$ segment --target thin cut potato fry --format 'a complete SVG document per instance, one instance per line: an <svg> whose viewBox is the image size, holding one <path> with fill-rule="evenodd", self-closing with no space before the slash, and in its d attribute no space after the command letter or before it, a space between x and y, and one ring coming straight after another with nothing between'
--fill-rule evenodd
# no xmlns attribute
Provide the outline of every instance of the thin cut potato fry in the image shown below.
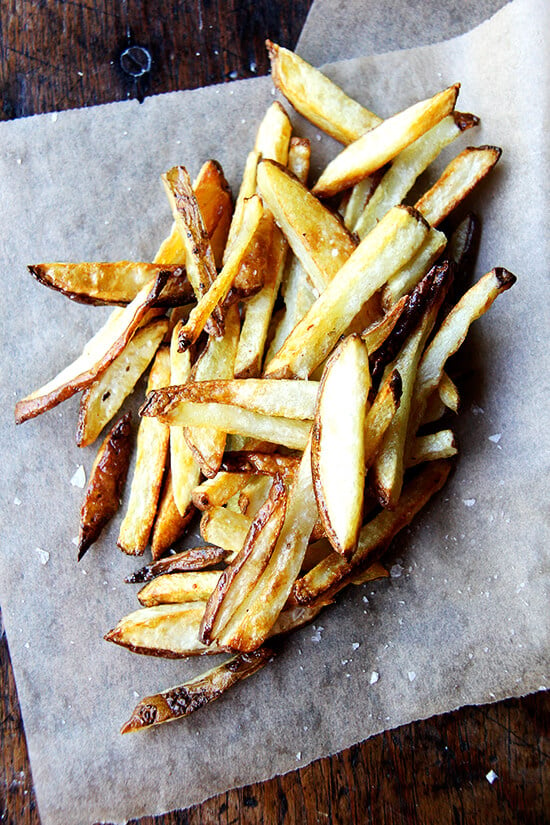
<svg viewBox="0 0 550 825"><path fill-rule="evenodd" d="M160 498L151 536L151 552L153 561L157 560L165 554L185 533L196 512L194 507L190 504L184 514L180 513L175 501L173 491L173 476L169 467L165 475L163 489Z"/></svg>
<svg viewBox="0 0 550 825"><path fill-rule="evenodd" d="M309 310L318 296L318 292L313 287L301 263L296 257L292 256L291 262L287 266L283 279L281 291L285 302L283 313L276 326L273 337L266 355L266 362L271 361L293 329Z"/></svg>
<svg viewBox="0 0 550 825"><path fill-rule="evenodd" d="M228 555L226 561L230 562L241 550L252 521L252 519L240 513L229 510L224 507L212 507L203 513L200 524L201 535L205 541L216 545L227 551Z"/></svg>
<svg viewBox="0 0 550 825"><path fill-rule="evenodd" d="M407 466L413 466L423 462L450 458L458 453L454 433L449 428L435 433L416 437L412 445L412 449L407 460Z"/></svg>
<svg viewBox="0 0 550 825"><path fill-rule="evenodd" d="M284 165L287 165L292 126L284 107L278 101L274 101L268 109L258 129L254 149L263 158L268 158Z"/></svg>
<svg viewBox="0 0 550 825"><path fill-rule="evenodd" d="M248 483L242 490L239 495L238 502L240 512L250 518L255 518L258 511L265 502L270 491L273 481L272 476L259 474L252 477Z"/></svg>
<svg viewBox="0 0 550 825"><path fill-rule="evenodd" d="M171 573L203 570L223 562L227 555L226 551L219 547L204 546L191 548L176 554L161 559L155 560L136 571L125 579L125 583L141 583L150 581L157 576Z"/></svg>
<svg viewBox="0 0 550 825"><path fill-rule="evenodd" d="M290 141L288 157L288 167L301 183L307 186L307 179L309 174L311 154L311 145L309 139L293 136Z"/></svg>
<svg viewBox="0 0 550 825"><path fill-rule="evenodd" d="M248 154L243 173L243 176L235 207L223 258L223 263L226 264L232 250L242 224L243 213L245 202L256 193L256 171L260 156L258 152L253 151Z"/></svg>
<svg viewBox="0 0 550 825"><path fill-rule="evenodd" d="M364 458L365 468L369 468L377 455L387 430L391 423L399 406L402 392L402 383L400 374L397 369L393 369L382 384L365 418L364 437Z"/></svg>
<svg viewBox="0 0 550 825"><path fill-rule="evenodd" d="M81 447L88 446L94 442L104 427L118 411L151 361L169 327L169 319L159 318L139 329L120 354L94 382L81 395L76 440L77 445Z"/></svg>
<svg viewBox="0 0 550 825"><path fill-rule="evenodd" d="M182 518L187 514L192 501L192 491L200 481L200 468L191 449L188 444L182 427L170 427L170 464L172 480L172 492L175 504ZM170 384L183 384L189 379L191 371L190 351L180 353L178 349L178 337L182 324L181 320L173 327L170 350Z"/></svg>
<svg viewBox="0 0 550 825"><path fill-rule="evenodd" d="M260 646L269 635L283 609L294 582L300 570L317 514L311 471L311 447L308 441L293 486L289 494L284 521L275 546L268 563L252 591L233 614L217 638L218 644L227 645L232 649L247 651L253 650Z"/></svg>
<svg viewBox="0 0 550 825"><path fill-rule="evenodd" d="M457 206L492 169L499 160L502 150L493 146L482 146L480 147L468 147L450 162L437 182L417 202L415 206L432 226L436 227Z"/></svg>
<svg viewBox="0 0 550 825"><path fill-rule="evenodd" d="M377 579L390 577L390 575L386 568L380 562L375 562L362 573L350 581L351 584L359 586Z"/></svg>
<svg viewBox="0 0 550 825"><path fill-rule="evenodd" d="M367 349L358 334L344 339L327 361L320 387L312 435L312 471L315 496L320 517L327 536L334 549L343 556L349 557L354 551L361 525L363 510L363 497L365 474L365 418L369 391L371 386Z"/></svg>
<svg viewBox="0 0 550 825"><path fill-rule="evenodd" d="M202 511L206 510L214 506L223 506L251 480L252 476L252 472L239 472L233 473L221 471L212 478L206 480L199 485L194 489L192 494L193 502L198 509Z"/></svg>
<svg viewBox="0 0 550 825"><path fill-rule="evenodd" d="M212 403L233 405L248 410L266 415L306 420L313 420L319 387L318 381L301 381L258 379L244 379L214 380L191 382L183 386L170 390L171 397L182 401Z"/></svg>
<svg viewBox="0 0 550 825"><path fill-rule="evenodd" d="M334 160L330 162L313 188L313 193L321 197L329 197L351 186L379 169L391 160L400 152L424 134L446 116L453 111L460 85L455 84L430 98L414 104L407 109L380 123L342 151Z"/></svg>
<svg viewBox="0 0 550 825"><path fill-rule="evenodd" d="M405 149L394 159L390 168L383 176L357 222L351 229L362 239L375 225L378 220L393 206L402 202L421 173L433 162L440 152L464 131L478 124L480 119L472 115L454 112L448 115Z"/></svg>
<svg viewBox="0 0 550 825"><path fill-rule="evenodd" d="M126 413L111 429L106 436L98 452L91 470L80 515L80 524L77 549L79 561L93 543L97 540L103 529L119 508L121 494L127 477L131 454L131 413Z"/></svg>
<svg viewBox="0 0 550 825"><path fill-rule="evenodd" d="M446 238L444 234L432 228L422 246L414 256L389 278L383 289L382 303L386 309L390 309L399 299L413 290L439 258L446 247Z"/></svg>
<svg viewBox="0 0 550 825"><path fill-rule="evenodd" d="M147 696L138 703L131 716L121 729L122 734L133 732L181 718L217 699L233 685L254 674L272 659L274 655L271 649L265 646L249 654L240 654L229 659L223 663L181 685L151 696Z"/></svg>
<svg viewBox="0 0 550 825"><path fill-rule="evenodd" d="M145 286L127 307L109 318L105 324L86 345L82 354L52 380L17 403L15 409L15 422L19 424L48 410L90 385L115 359L122 351L137 329L146 313L155 303L167 279L167 273L161 272L153 281Z"/></svg>
<svg viewBox="0 0 550 825"><path fill-rule="evenodd" d="M304 450L311 426L310 422L260 414L230 404L180 402L177 396L178 387L161 394L156 392L150 394L140 412L144 417L156 417L164 423L188 427L211 427L226 433L241 434L252 438L271 441L293 449Z"/></svg>
<svg viewBox="0 0 550 825"><path fill-rule="evenodd" d="M287 492L280 477L275 477L268 498L251 524L241 551L221 576L208 600L200 628L200 637L203 642L209 643L217 638L242 604L253 590L268 565L284 523L287 504Z"/></svg>
<svg viewBox="0 0 550 825"><path fill-rule="evenodd" d="M182 658L193 655L213 655L228 650L215 644L205 645L198 639L198 630L205 606L205 601L196 601L183 604L165 604L141 608L127 615L110 631L104 636L105 640L127 648L133 652L148 655L170 658Z"/></svg>
<svg viewBox="0 0 550 825"><path fill-rule="evenodd" d="M307 314L288 337L280 351L265 368L265 377L277 378L308 377L330 352L341 334L345 332L361 308L400 266L412 257L424 241L430 229L418 213L405 207L398 206L389 211L376 227L360 244Z"/></svg>
<svg viewBox="0 0 550 825"><path fill-rule="evenodd" d="M28 266L29 272L42 284L60 292L74 301L87 304L102 305L116 304L125 305L133 301L139 291L161 272L169 272L166 284L156 301L158 306L169 306L187 303L192 297L193 291L186 277L185 269L182 264L150 263L127 261L117 262L45 263Z"/></svg>
<svg viewBox="0 0 550 825"><path fill-rule="evenodd" d="M408 296L403 296L400 300L391 307L383 316L380 320L373 323L362 333L362 338L370 355L376 352L384 343L393 330L400 319L407 306L408 300Z"/></svg>
<svg viewBox="0 0 550 825"><path fill-rule="evenodd" d="M444 372L443 372L437 388L441 401L451 410L456 414L458 413L460 405L460 398L458 390L451 378Z"/></svg>
<svg viewBox="0 0 550 825"><path fill-rule="evenodd" d="M507 290L515 283L516 277L504 268L495 268L486 274L472 287L464 295L447 316L425 352L419 365L414 391L413 412L411 417L410 434L414 436L423 417L427 401L430 395L439 385L447 359L456 352L464 340L471 324L488 310L498 295Z"/></svg>
<svg viewBox="0 0 550 825"><path fill-rule="evenodd" d="M130 495L125 516L121 525L117 543L120 549L130 555L141 555L146 548L154 521L164 473L169 439L169 428L155 420L142 419L138 433L137 444L137 455ZM158 352L149 376L148 391L168 385L170 379L170 361L168 347L163 347Z"/></svg>
<svg viewBox="0 0 550 825"><path fill-rule="evenodd" d="M207 601L214 589L221 575L221 571L197 571L166 574L157 577L147 584L138 592L137 597L142 606L147 607L162 604L181 604L196 601Z"/></svg>
<svg viewBox="0 0 550 825"><path fill-rule="evenodd" d="M258 166L257 175L259 192L281 228L289 244L318 291L322 291L335 276L356 248L357 244L339 219L316 199L299 180L289 173L287 169L271 161L262 161Z"/></svg>
<svg viewBox="0 0 550 825"><path fill-rule="evenodd" d="M357 549L349 562L334 552L294 583L289 604L308 604L323 596L331 595L356 578L360 570L378 559L387 548L395 535L408 524L433 495L444 485L452 465L444 460L430 463L413 479L406 485L394 511L384 510L362 528Z"/></svg>
<svg viewBox="0 0 550 825"><path fill-rule="evenodd" d="M192 370L191 381L217 379L228 379L233 376L240 326L238 307L235 305L228 308L226 313L224 335L218 339L210 337L205 348ZM204 475L209 478L215 476L221 464L226 443L226 432L221 428L200 426L198 427L187 427L182 431L187 444ZM198 482L198 477L189 477L186 491L189 495Z"/></svg>
<svg viewBox="0 0 550 825"><path fill-rule="evenodd" d="M346 144L353 142L367 131L380 123L381 119L349 97L335 84L324 75L293 52L267 40L266 44L271 62L272 80L298 112L335 139Z"/></svg>
<svg viewBox="0 0 550 825"><path fill-rule="evenodd" d="M206 293L199 300L196 306L191 312L187 322L180 332L179 339L180 349L185 349L195 342L202 331L211 315L224 300L239 269L244 254L257 227L263 212L262 204L258 196L254 195L245 203L241 228L231 253L223 268Z"/></svg>

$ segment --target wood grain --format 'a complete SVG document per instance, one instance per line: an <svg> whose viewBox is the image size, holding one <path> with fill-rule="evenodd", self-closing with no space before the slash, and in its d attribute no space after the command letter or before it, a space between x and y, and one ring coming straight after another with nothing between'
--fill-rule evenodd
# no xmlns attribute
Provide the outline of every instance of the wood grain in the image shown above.
<svg viewBox="0 0 550 825"><path fill-rule="evenodd" d="M261 823L412 825L525 823L535 825L549 821L550 799L548 722L550 705L547 693L478 708L469 708L390 731L336 755L279 778L223 794L188 810L133 821L132 825L257 825ZM0 67L1 119L126 99L266 73L269 67L263 44L266 36L293 48L311 1L273 2L266 0L196 0L190 3L173 0L1 0L0 7ZM0 822L9 825L40 825L5 635L0 642ZM151 59L150 70L133 77L148 61L143 52L132 52L120 61L125 51L137 46L145 48ZM485 776L491 768L499 777L491 786Z"/></svg>

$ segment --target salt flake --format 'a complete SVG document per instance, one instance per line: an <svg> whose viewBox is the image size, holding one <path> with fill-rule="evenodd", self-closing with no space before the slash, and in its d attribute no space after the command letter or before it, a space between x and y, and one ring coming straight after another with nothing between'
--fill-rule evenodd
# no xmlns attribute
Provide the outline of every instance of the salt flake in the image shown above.
<svg viewBox="0 0 550 825"><path fill-rule="evenodd" d="M79 465L77 469L73 475L70 481L71 485L83 489L85 485L86 481L86 477L83 465Z"/></svg>
<svg viewBox="0 0 550 825"><path fill-rule="evenodd" d="M20 506L22 502L20 498L16 496L13 500L13 504L17 506Z"/></svg>
<svg viewBox="0 0 550 825"><path fill-rule="evenodd" d="M352 648L354 651L358 649L360 647L360 643L356 642L352 643Z"/></svg>
<svg viewBox="0 0 550 825"><path fill-rule="evenodd" d="M302 756L302 752L300 751L296 753L296 760L299 761L301 760Z"/></svg>
<svg viewBox="0 0 550 825"><path fill-rule="evenodd" d="M375 684L379 679L379 673L375 671L373 671L370 676L370 680L369 680L371 685Z"/></svg>
<svg viewBox="0 0 550 825"><path fill-rule="evenodd" d="M393 564L390 570L390 577L393 578L398 578L402 575L403 569L402 565L398 564Z"/></svg>
<svg viewBox="0 0 550 825"><path fill-rule="evenodd" d="M416 677L416 673L413 671L408 671L408 678L410 682L414 681Z"/></svg>
<svg viewBox="0 0 550 825"><path fill-rule="evenodd" d="M463 500L463 504L468 507L472 507L475 505L476 501L475 497L470 499L465 499Z"/></svg>
<svg viewBox="0 0 550 825"><path fill-rule="evenodd" d="M35 551L38 555L40 561L44 566L49 561L50 555L48 551L46 551L39 547L35 547Z"/></svg>
<svg viewBox="0 0 550 825"><path fill-rule="evenodd" d="M498 444L502 436L502 433L496 433L494 434L489 436L488 439L492 442L496 444Z"/></svg>
<svg viewBox="0 0 550 825"><path fill-rule="evenodd" d="M315 643L320 643L321 639L321 635L324 629L322 626L320 626L316 628L314 626L314 631L315 631L311 638L311 641Z"/></svg>
<svg viewBox="0 0 550 825"><path fill-rule="evenodd" d="M486 774L486 778L489 783L492 784L494 783L497 778L498 780L498 776L492 769Z"/></svg>

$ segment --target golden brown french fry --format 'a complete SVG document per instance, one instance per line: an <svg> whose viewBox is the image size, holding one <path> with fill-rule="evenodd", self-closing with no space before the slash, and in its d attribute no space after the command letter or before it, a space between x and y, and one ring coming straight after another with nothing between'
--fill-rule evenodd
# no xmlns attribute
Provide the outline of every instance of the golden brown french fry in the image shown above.
<svg viewBox="0 0 550 825"><path fill-rule="evenodd" d="M201 519L200 529L203 539L222 548L230 553L229 560L235 555L241 551L252 521L249 517L229 510L223 507L213 507L205 511Z"/></svg>
<svg viewBox="0 0 550 825"><path fill-rule="evenodd" d="M205 645L198 639L198 631L205 606L204 600L182 604L165 604L142 608L131 613L125 617L110 631L104 636L106 640L127 648L133 652L147 655L160 656L168 658L182 658L194 655L205 655L223 652L228 649L217 645Z"/></svg>
<svg viewBox="0 0 550 825"><path fill-rule="evenodd" d="M375 562L363 572L349 582L354 585L359 586L371 581L382 578L386 578L390 576L389 572L387 570L382 564Z"/></svg>
<svg viewBox="0 0 550 825"><path fill-rule="evenodd" d="M473 189L492 169L500 158L502 149L492 146L482 146L480 147L468 147L450 162L439 179L430 190L418 200L415 206L432 226L438 226L441 222Z"/></svg>
<svg viewBox="0 0 550 825"><path fill-rule="evenodd" d="M294 136L290 139L288 158L288 168L302 184L307 185L307 179L309 174L311 154L311 145L309 139Z"/></svg>
<svg viewBox="0 0 550 825"><path fill-rule="evenodd" d="M211 315L224 300L240 267L241 262L262 215L263 211L262 205L258 196L254 195L245 202L243 213L242 225L229 257L223 268L208 290L200 299L191 312L187 322L180 331L179 340L180 349L185 349L195 342L202 331Z"/></svg>
<svg viewBox="0 0 550 825"><path fill-rule="evenodd" d="M221 571L198 571L196 572L184 572L161 575L149 582L138 592L137 597L142 606L147 607L163 604L182 604L195 601L207 601L214 589L221 575Z"/></svg>
<svg viewBox="0 0 550 825"><path fill-rule="evenodd" d="M142 419L138 432L136 464L126 513L121 525L117 543L120 549L130 555L141 555L146 548L154 521L164 473L169 439L169 428L155 420ZM150 391L167 385L170 380L170 365L169 348L163 347L158 351L149 376L148 389Z"/></svg>
<svg viewBox="0 0 550 825"><path fill-rule="evenodd" d="M207 644L217 639L241 605L251 593L270 561L284 522L287 505L287 492L281 478L276 476L265 504L260 509L250 526L241 550L233 562L223 572L213 592L208 599L200 630L200 639Z"/></svg>
<svg viewBox="0 0 550 825"><path fill-rule="evenodd" d="M300 181L290 174L288 170L272 161L259 162L257 173L258 189L265 203L269 207L289 244L318 291L322 291L334 277L356 248L356 243L341 221L312 195Z"/></svg>
<svg viewBox="0 0 550 825"><path fill-rule="evenodd" d="M348 562L334 552L294 583L288 604L307 604L323 596L331 595L356 578L360 570L376 561L387 548L395 535L408 524L427 502L445 483L452 464L447 461L436 461L430 463L405 486L394 511L384 510L362 528L356 552Z"/></svg>
<svg viewBox="0 0 550 825"><path fill-rule="evenodd" d="M385 173L365 207L359 219L351 228L361 239L375 226L377 221L394 205L401 203L413 186L416 180L435 159L442 150L466 130L478 124L480 119L470 114L454 112L448 115L394 158L390 169Z"/></svg>
<svg viewBox="0 0 550 825"><path fill-rule="evenodd" d="M265 502L272 486L273 477L258 474L252 477L251 479L239 494L238 503L240 512L250 518L255 518L258 511Z"/></svg>
<svg viewBox="0 0 550 825"><path fill-rule="evenodd" d="M308 377L330 352L341 334L345 332L359 311L382 285L418 250L425 239L429 230L428 226L417 212L408 208L398 206L389 211L372 232L364 239L299 324L294 329L279 352L265 368L265 377L272 378Z"/></svg>
<svg viewBox="0 0 550 825"><path fill-rule="evenodd" d="M214 506L222 506L226 504L232 496L241 491L252 477L252 472L233 473L221 471L212 478L206 480L194 489L192 494L193 502L198 509L202 511Z"/></svg>
<svg viewBox="0 0 550 825"><path fill-rule="evenodd" d="M80 303L100 305L116 304L125 305L133 301L139 291L161 272L169 272L166 283L156 302L160 306L171 306L186 303L192 298L193 292L187 279L184 266L180 264L152 263L125 261L113 262L45 263L28 266L29 271L40 283L53 289Z"/></svg>
<svg viewBox="0 0 550 825"><path fill-rule="evenodd" d="M223 336L218 339L210 337L205 348L192 370L191 381L232 378L240 329L240 321L238 307L234 305L227 309L225 320L225 328ZM226 432L218 427L200 426L196 427L188 426L184 429L184 437L195 460L205 476L209 478L215 476L220 467L226 442ZM198 476L188 477L188 486L186 486L186 494L191 495L192 490L198 483Z"/></svg>
<svg viewBox="0 0 550 825"><path fill-rule="evenodd" d="M270 453L251 450L244 450L231 453L225 455L222 468L229 472L240 472L253 471L264 474L279 475L289 483L292 479L300 461L299 457L288 455L284 455L274 452Z"/></svg>
<svg viewBox="0 0 550 825"><path fill-rule="evenodd" d="M218 698L235 684L252 675L270 661L274 655L273 651L266 647L262 648L249 654L240 654L229 659L220 665L183 684L158 694L146 697L139 702L128 721L122 726L121 733L125 734L184 717Z"/></svg>
<svg viewBox="0 0 550 825"><path fill-rule="evenodd" d="M443 372L437 388L441 401L451 410L456 414L458 413L460 405L460 398L458 390L451 378L444 372Z"/></svg>
<svg viewBox="0 0 550 825"><path fill-rule="evenodd" d="M70 397L78 391L84 389L106 369L122 351L137 329L146 313L155 303L167 279L167 274L161 272L154 280L143 288L132 302L123 310L114 314L87 344L79 357L48 383L16 403L14 420L19 424L48 410Z"/></svg>
<svg viewBox="0 0 550 825"><path fill-rule="evenodd" d="M293 486L288 498L285 517L279 536L268 563L252 591L233 614L217 638L218 644L227 645L232 649L248 651L258 648L268 636L284 606L296 577L300 571L317 513L311 473L311 450L308 442Z"/></svg>
<svg viewBox="0 0 550 825"><path fill-rule="evenodd" d="M170 573L199 571L218 564L226 558L227 552L220 547L204 546L189 549L162 559L155 560L136 571L125 579L125 583L141 583L150 581L157 576Z"/></svg>
<svg viewBox="0 0 550 825"><path fill-rule="evenodd" d="M269 158L286 166L288 157L292 126L288 116L284 108L278 101L274 101L269 107L258 129L254 149L263 158Z"/></svg>
<svg viewBox="0 0 550 825"><path fill-rule="evenodd" d="M165 318L156 319L139 329L120 354L94 382L90 384L81 396L76 437L76 444L81 447L88 446L94 442L104 427L118 411L151 361L169 327L169 321Z"/></svg>
<svg viewBox="0 0 550 825"><path fill-rule="evenodd" d="M303 450L307 441L311 426L310 422L261 414L232 405L211 403L197 403L179 400L178 395L180 387L167 389L164 393L153 392L149 395L140 412L144 417L155 417L166 424L197 428L213 428L224 432L244 435L255 439L266 440L294 449ZM211 476L219 469L218 464Z"/></svg>
<svg viewBox="0 0 550 825"><path fill-rule="evenodd" d="M131 413L126 413L111 429L106 436L98 452L92 468L80 514L80 526L78 540L78 560L80 560L89 548L98 538L105 526L119 508L121 494L127 477L131 454Z"/></svg>
<svg viewBox="0 0 550 825"><path fill-rule="evenodd" d="M298 112L335 139L347 144L352 142L379 123L380 119L344 93L341 89L324 75L293 52L267 40L266 44L271 62L272 80Z"/></svg>
<svg viewBox="0 0 550 825"><path fill-rule="evenodd" d="M444 251L446 244L446 238L444 234L432 228L422 246L412 258L408 261L396 272L392 276L384 287L382 301L384 307L388 310L402 297L411 292L427 273Z"/></svg>
<svg viewBox="0 0 550 825"><path fill-rule="evenodd" d="M223 263L226 264L241 227L245 202L256 193L256 171L260 156L258 152L253 151L248 154L243 173L243 176L235 207L224 254Z"/></svg>
<svg viewBox="0 0 550 825"><path fill-rule="evenodd" d="M367 348L357 334L344 339L327 361L320 387L312 435L312 468L313 482L318 511L325 531L333 548L342 555L348 557L355 549L363 515L363 495L365 475L365 418L370 387L370 377Z"/></svg>
<svg viewBox="0 0 550 825"><path fill-rule="evenodd" d="M495 268L483 276L474 286L469 289L446 317L424 354L418 368L414 390L413 410L409 428L410 438L415 435L423 418L428 398L439 385L447 359L456 352L464 340L471 324L488 310L498 295L507 290L515 283L516 277L504 268Z"/></svg>
<svg viewBox="0 0 550 825"><path fill-rule="evenodd" d="M419 102L377 125L343 150L335 159L330 162L313 188L313 193L321 197L329 197L351 186L379 169L453 111L460 85L455 84L430 98Z"/></svg>
<svg viewBox="0 0 550 825"><path fill-rule="evenodd" d="M369 468L374 460L380 448L387 430L399 406L402 392L402 383L400 374L397 369L393 369L387 376L385 380L381 385L377 394L365 418L364 439L364 458L365 468Z"/></svg>
<svg viewBox="0 0 550 825"><path fill-rule="evenodd" d="M449 458L457 454L458 451L454 434L449 428L438 432L416 437L413 442L411 451L407 460L407 466L413 466L423 462Z"/></svg>
<svg viewBox="0 0 550 825"><path fill-rule="evenodd" d="M190 504L184 514L180 513L175 501L173 491L173 476L169 467L165 475L163 489L160 498L151 536L151 552L153 561L157 560L165 554L185 533L196 512L195 508Z"/></svg>

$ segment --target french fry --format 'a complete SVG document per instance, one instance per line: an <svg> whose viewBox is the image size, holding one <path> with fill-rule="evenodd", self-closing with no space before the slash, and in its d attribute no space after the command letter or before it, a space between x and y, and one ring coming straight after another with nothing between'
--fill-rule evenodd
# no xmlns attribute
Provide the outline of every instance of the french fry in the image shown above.
<svg viewBox="0 0 550 825"><path fill-rule="evenodd" d="M410 436L415 435L422 420L429 395L439 386L447 359L456 352L464 340L471 324L488 310L498 295L507 290L515 283L516 277L504 268L495 268L483 276L461 299L445 319L423 356L418 368L414 390L414 405L409 430Z"/></svg>
<svg viewBox="0 0 550 825"><path fill-rule="evenodd" d="M233 614L221 632L217 634L217 644L227 645L232 649L246 652L258 648L268 636L281 612L300 569L317 514L311 471L311 449L309 441L302 458L295 482L289 495L284 521L275 546L268 562L252 591Z"/></svg>
<svg viewBox="0 0 550 825"><path fill-rule="evenodd" d="M391 160L400 152L424 134L453 111L460 86L455 84L430 98L415 104L401 112L380 123L347 147L330 162L313 188L313 193L321 197L329 197L351 186L379 169Z"/></svg>
<svg viewBox="0 0 550 825"><path fill-rule="evenodd" d="M460 398L458 390L455 384L445 372L443 372L437 388L438 393L441 400L445 406L456 414L458 413L460 405Z"/></svg>
<svg viewBox="0 0 550 825"><path fill-rule="evenodd" d="M80 560L92 544L97 540L103 529L119 508L121 494L127 477L131 454L131 414L127 413L114 425L106 436L99 450L91 470L80 515L80 526L78 540L78 560Z"/></svg>
<svg viewBox="0 0 550 825"><path fill-rule="evenodd" d="M223 336L217 339L210 336L204 350L192 369L190 382L197 381L232 378L239 336L240 324L238 308L235 304L227 309L225 320L225 328ZM195 427L187 426L183 431L185 440L196 462L205 476L211 478L218 472L226 443L226 432L218 427L199 426ZM186 494L191 495L192 490L198 483L198 477L194 475L187 478Z"/></svg>
<svg viewBox="0 0 550 825"><path fill-rule="evenodd" d="M334 549L343 556L348 557L354 552L361 525L363 509L363 494L365 474L365 418L370 387L370 377L367 349L358 334L346 337L327 361L320 387L312 435L312 468L313 482L318 511L325 531Z"/></svg>
<svg viewBox="0 0 550 825"><path fill-rule="evenodd" d="M408 524L427 502L444 484L450 471L451 463L446 461L430 462L405 488L394 510L384 510L361 529L357 550L348 562L337 553L333 553L294 583L288 605L295 604L306 605L323 596L328 597L356 578L361 569L369 566L383 554L396 534Z"/></svg>
<svg viewBox="0 0 550 825"><path fill-rule="evenodd" d="M449 428L435 433L415 437L407 462L408 466L413 466L423 462L449 458L457 454L458 451L454 434Z"/></svg>
<svg viewBox="0 0 550 825"><path fill-rule="evenodd" d="M480 147L468 147L450 162L437 182L417 202L415 206L432 226L436 227L455 208L492 169L499 160L502 150L493 146L482 146Z"/></svg>
<svg viewBox="0 0 550 825"><path fill-rule="evenodd" d="M241 262L262 215L263 211L260 199L255 194L245 203L241 228L231 253L223 268L208 290L200 299L191 312L188 321L182 328L179 335L179 349L185 349L195 342L209 319L216 309L224 300L240 267Z"/></svg>
<svg viewBox="0 0 550 825"><path fill-rule="evenodd" d="M139 326L148 309L154 305L168 277L166 273L160 272L153 281L145 286L127 307L110 318L94 337L88 342L80 356L52 380L17 403L15 409L15 423L19 424L48 410L90 385L115 359L122 351Z"/></svg>
<svg viewBox="0 0 550 825"><path fill-rule="evenodd" d="M224 549L229 553L228 560L230 561L242 548L252 521L253 520L239 513L231 511L223 507L212 507L203 513L200 525L200 531L203 539Z"/></svg>
<svg viewBox="0 0 550 825"><path fill-rule="evenodd" d="M255 518L258 511L265 502L270 491L273 482L273 478L267 475L255 475L251 479L239 494L238 503L240 512L250 518ZM286 484L287 479L283 476Z"/></svg>
<svg viewBox="0 0 550 825"><path fill-rule="evenodd" d="M257 132L254 149L261 157L273 160L286 166L288 159L289 149L292 127L290 120L284 108L278 101L274 101L268 108Z"/></svg>
<svg viewBox="0 0 550 825"><path fill-rule="evenodd" d="M478 124L480 120L473 115L454 112L445 117L422 136L401 152L393 161L391 166L382 178L366 205L359 219L351 228L361 239L375 226L377 221L393 206L402 202L422 172L432 163L442 150L466 130Z"/></svg>
<svg viewBox="0 0 550 825"><path fill-rule="evenodd" d="M289 336L279 352L265 368L265 378L307 378L329 353L341 334L345 332L359 311L382 285L420 248L429 230L423 219L413 210L398 206L389 211L376 227L360 244L306 315Z"/></svg>
<svg viewBox="0 0 550 825"><path fill-rule="evenodd" d="M169 573L198 571L218 564L226 558L227 552L220 547L204 546L189 549L162 559L155 560L151 563L146 565L125 579L125 583L141 583L150 581L157 576L164 575Z"/></svg>
<svg viewBox="0 0 550 825"><path fill-rule="evenodd" d="M241 491L252 477L252 472L233 473L221 471L212 478L206 480L194 489L192 496L194 505L200 510L203 511L215 506L222 506L226 504L232 496Z"/></svg>
<svg viewBox="0 0 550 825"><path fill-rule="evenodd" d="M160 421L172 425L202 428L213 428L223 432L239 434L256 439L269 440L293 449L304 450L312 423L300 420L260 414L234 405L211 403L197 403L179 400L178 395L179 388L171 388L164 393L151 392L139 413L145 417L156 417Z"/></svg>
<svg viewBox="0 0 550 825"><path fill-rule="evenodd" d="M381 122L379 118L348 96L335 84L320 72L294 53L268 40L266 44L271 62L272 80L297 111L328 134L343 143L347 144L352 142Z"/></svg>
<svg viewBox="0 0 550 825"><path fill-rule="evenodd" d="M121 733L125 734L184 717L215 700L235 684L252 675L270 661L274 655L272 650L266 647L262 648L249 654L240 654L227 660L222 664L181 685L155 695L146 697L139 702L128 721L122 726Z"/></svg>
<svg viewBox="0 0 550 825"><path fill-rule="evenodd" d="M271 161L266 160L259 163L257 172L258 188L261 195L284 234L286 239L319 293L327 286L355 250L357 245L348 231L337 217L319 202L298 179L293 176L283 167Z"/></svg>
<svg viewBox="0 0 550 825"><path fill-rule="evenodd" d="M129 499L125 516L122 522L117 543L120 549L130 555L141 555L146 548L154 521L164 473L169 439L169 428L155 420L142 419L138 433L137 444L137 456ZM170 361L168 347L158 350L149 378L148 391L167 385L170 380Z"/></svg>
<svg viewBox="0 0 550 825"><path fill-rule="evenodd" d="M256 171L260 156L259 152L254 150L248 154L243 173L243 177L234 210L222 263L226 264L240 230L242 224L243 212L246 201L256 193ZM238 274L235 281L239 278Z"/></svg>
<svg viewBox="0 0 550 825"><path fill-rule="evenodd" d="M222 574L221 571L199 571L197 572L187 572L173 573L159 576L148 583L138 592L137 597L142 606L147 607L163 604L182 604L194 601L207 601Z"/></svg>
<svg viewBox="0 0 550 825"><path fill-rule="evenodd" d="M151 361L169 327L168 319L160 318L152 321L138 331L115 360L107 368L81 395L76 440L77 445L81 447L88 446L94 442L104 427L118 411Z"/></svg>
<svg viewBox="0 0 550 825"><path fill-rule="evenodd" d="M266 355L266 363L272 360L292 330L310 309L318 296L318 292L313 287L301 263L295 256L291 261L286 270L286 280L283 276L282 290L285 305L282 315L278 320L273 336Z"/></svg>
<svg viewBox="0 0 550 825"><path fill-rule="evenodd" d="M369 468L374 460L380 448L387 430L392 421L399 406L402 392L402 383L400 374L397 369L393 369L382 384L365 418L364 435L364 460L365 468Z"/></svg>
<svg viewBox="0 0 550 825"><path fill-rule="evenodd" d="M444 251L446 244L446 238L444 234L431 228L424 243L417 253L389 278L387 283L384 287L382 301L384 308L388 310L402 297L412 291L435 263Z"/></svg>
<svg viewBox="0 0 550 825"><path fill-rule="evenodd" d="M207 644L216 639L224 629L229 621L252 591L269 563L284 523L287 505L287 492L281 479L276 476L266 501L251 524L240 552L221 576L208 600L200 629L200 639Z"/></svg>
<svg viewBox="0 0 550 825"><path fill-rule="evenodd" d="M187 279L184 266L180 264L152 263L122 261L118 262L45 263L28 266L28 270L40 283L62 293L70 299L80 303L98 305L118 304L123 305L129 304L146 285L161 272L169 272L165 285L156 302L156 306L171 306L187 303L193 296L192 288Z"/></svg>
<svg viewBox="0 0 550 825"><path fill-rule="evenodd" d="M157 560L171 548L173 544L183 537L196 512L195 508L190 504L184 513L180 513L175 501L173 491L173 476L169 467L165 475L163 489L160 498L151 536L151 552L153 561Z"/></svg>
<svg viewBox="0 0 550 825"><path fill-rule="evenodd" d="M255 471L262 474L275 475L279 474L288 482L291 480L300 462L297 457L289 455L282 455L278 453L267 453L250 450L244 450L231 453L225 455L222 465L223 469L229 472L240 472Z"/></svg>

